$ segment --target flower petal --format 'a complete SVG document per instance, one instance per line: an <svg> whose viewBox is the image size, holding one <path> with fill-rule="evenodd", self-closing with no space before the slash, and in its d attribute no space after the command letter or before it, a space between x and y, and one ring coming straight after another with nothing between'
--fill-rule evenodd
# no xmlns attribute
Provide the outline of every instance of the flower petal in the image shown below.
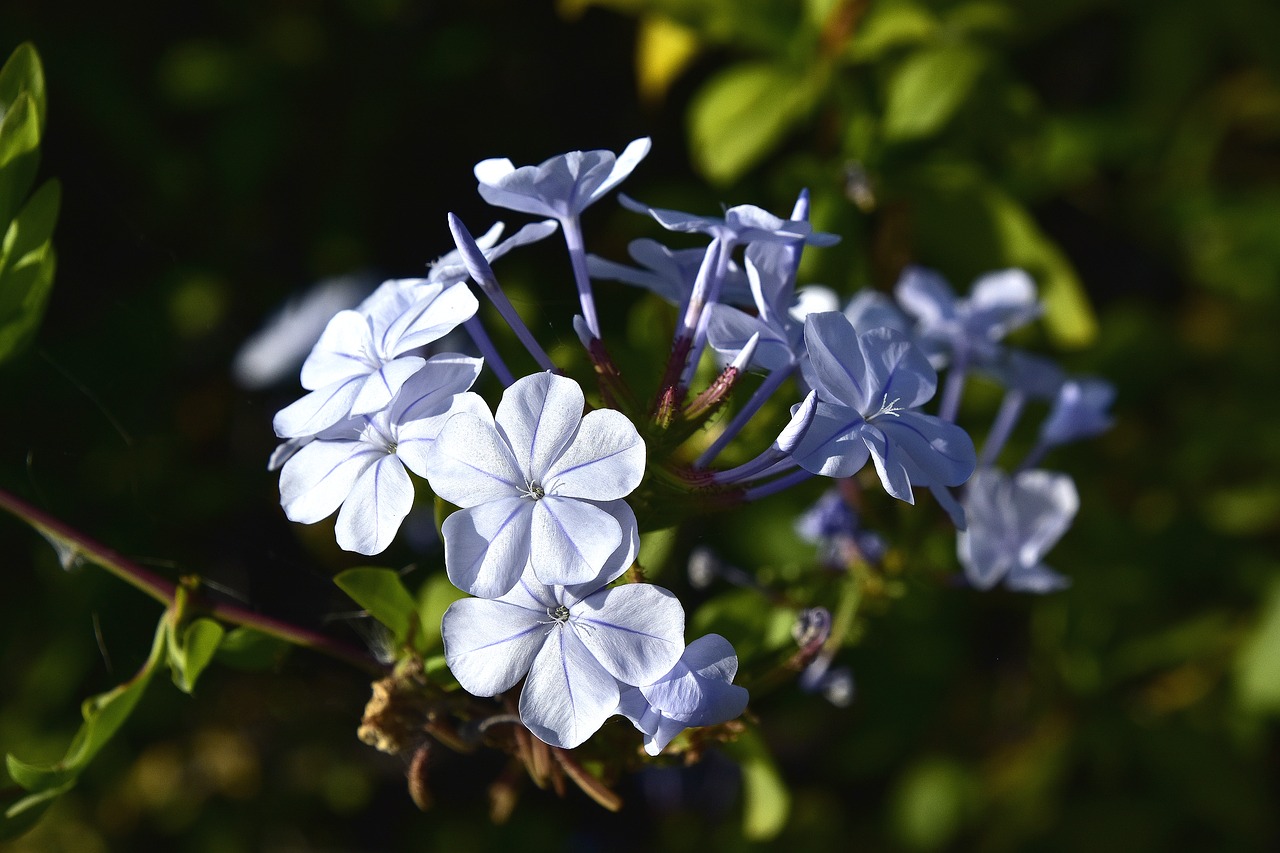
<svg viewBox="0 0 1280 853"><path fill-rule="evenodd" d="M473 316L478 309L479 303L465 282L430 283L423 280L410 291L413 301L382 334L380 344L384 357L391 358L436 341Z"/></svg>
<svg viewBox="0 0 1280 853"><path fill-rule="evenodd" d="M882 326L859 335L858 342L866 369L866 387L871 395L870 404L879 410L891 404L896 408L915 408L932 398L936 390L937 379L935 371L922 351L900 332ZM868 416L874 413L870 410L863 410Z"/></svg>
<svg viewBox="0 0 1280 853"><path fill-rule="evenodd" d="M616 709L619 697L619 684L601 665L573 631L556 626L534 659L522 692L519 708L522 720L532 733L550 745L568 749L578 746L594 733Z"/></svg>
<svg viewBox="0 0 1280 853"><path fill-rule="evenodd" d="M516 463L525 476L546 486L545 479L547 470L573 438L581 421L585 402L582 390L574 380L547 372L522 377L506 389L496 411L495 418L497 428L510 448Z"/></svg>
<svg viewBox="0 0 1280 853"><path fill-rule="evenodd" d="M452 397L452 406L445 412L435 416L423 417L395 425L396 453L411 471L421 477L427 478L434 443L443 427L453 415L466 412L486 421L489 415L487 405L476 393L466 392Z"/></svg>
<svg viewBox="0 0 1280 853"><path fill-rule="evenodd" d="M360 441L327 441L315 440L303 446L284 464L280 478L281 503L286 515L291 521L308 524L317 522L329 516L347 498L360 475L378 459L378 452Z"/></svg>
<svg viewBox="0 0 1280 853"><path fill-rule="evenodd" d="M492 421L470 412L462 412L451 417L437 436L428 461L428 477L432 490L443 499L461 507L467 507L502 498L518 496L527 485L506 441L501 437Z"/></svg>
<svg viewBox="0 0 1280 853"><path fill-rule="evenodd" d="M367 317L354 310L342 310L333 316L303 364L300 378L302 386L309 390L314 390L344 379L365 374L369 371L368 344L369 327Z"/></svg>
<svg viewBox="0 0 1280 853"><path fill-rule="evenodd" d="M552 629L552 624L538 612L504 602L479 599L463 599L450 605L443 616L441 628L446 664L465 691L477 696L492 696L511 688L525 676Z"/></svg>
<svg viewBox="0 0 1280 853"><path fill-rule="evenodd" d="M871 406L878 407L881 400L877 397L873 400L875 389L866 388L866 367L863 354L858 342L858 336L849 320L839 312L821 312L806 316L804 323L804 340L810 362L804 376L827 402L838 403L866 414Z"/></svg>
<svg viewBox="0 0 1280 853"><path fill-rule="evenodd" d="M495 598L508 592L519 580L530 557L530 519L534 503L522 498L512 497L488 502L453 512L442 525L447 575L455 586L481 598Z"/></svg>
<svg viewBox="0 0 1280 853"><path fill-rule="evenodd" d="M389 546L412 506L414 494L412 483L401 461L393 455L384 455L363 472L354 484L340 511L335 528L336 539L339 546L346 550L368 555L380 553Z"/></svg>
<svg viewBox="0 0 1280 853"><path fill-rule="evenodd" d="M644 475L647 453L645 445L634 425L622 413L609 409L599 409L589 413L583 418L575 436L546 470L542 483L548 494L565 497L607 501L623 498L638 486Z"/></svg>
<svg viewBox="0 0 1280 853"><path fill-rule="evenodd" d="M791 453L796 462L807 471L829 477L848 477L858 472L866 463L869 451L862 434L868 429L865 419L854 409L832 403L818 402L813 407L813 416ZM793 420L801 415L802 409L793 414Z"/></svg>
<svg viewBox="0 0 1280 853"><path fill-rule="evenodd" d="M314 435L335 424L350 414L352 406L364 384L365 373L330 384L311 392L278 412L273 419L273 429L279 438L296 438Z"/></svg>
<svg viewBox="0 0 1280 853"><path fill-rule="evenodd" d="M399 389L426 364L424 358L416 356L404 356L387 362L379 369L371 372L365 377L359 392L351 405L351 414L356 415L371 414L386 409Z"/></svg>
<svg viewBox="0 0 1280 853"><path fill-rule="evenodd" d="M582 584L596 577L622 541L622 532L619 523L612 515L589 502L549 495L532 504L531 531L528 559L538 580L547 584Z"/></svg>
<svg viewBox="0 0 1280 853"><path fill-rule="evenodd" d="M649 584L629 584L603 589L570 607L571 626L603 667L625 684L642 685L650 683L667 673L679 659L685 647L683 642L685 615L680 602L668 590Z"/></svg>

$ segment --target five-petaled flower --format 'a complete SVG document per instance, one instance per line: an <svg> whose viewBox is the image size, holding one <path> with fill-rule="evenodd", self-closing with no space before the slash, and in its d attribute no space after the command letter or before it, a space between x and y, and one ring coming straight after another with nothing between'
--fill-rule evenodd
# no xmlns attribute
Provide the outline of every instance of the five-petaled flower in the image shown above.
<svg viewBox="0 0 1280 853"><path fill-rule="evenodd" d="M656 682L676 664L684 650L684 611L678 600L667 590L647 583L605 587L625 571L638 551L638 536L633 531L615 550L598 576L580 585L545 585L529 570L509 592L495 599L469 598L453 603L445 613L441 627L447 664L461 687L476 696L493 696L510 689L527 675L518 704L522 721L537 737L554 746L573 748L588 738L616 711L623 688Z"/></svg>
<svg viewBox="0 0 1280 853"><path fill-rule="evenodd" d="M809 360L804 364L805 378L817 394L816 412L791 455L798 464L812 473L835 477L851 477L871 458L887 493L913 504L912 484L928 487L940 494L942 487L963 484L977 465L973 442L961 427L916 410L934 395L937 376L922 353L900 333L888 328L876 328L858 335L849 319L837 311L809 315L805 321L805 339Z"/></svg>
<svg viewBox="0 0 1280 853"><path fill-rule="evenodd" d="M964 568L966 577L974 587L986 590L1001 581L1011 590L1038 593L1052 592L1068 585L1067 579L1044 564L1041 559L1069 528L1079 506L1078 494L1072 479L1066 475L1038 469L1007 475L996 469L984 468L975 473L966 486L964 503L969 521L968 529L959 533L957 541L958 558Z"/></svg>
<svg viewBox="0 0 1280 853"><path fill-rule="evenodd" d="M595 577L611 554L636 526L635 515L622 499L638 486L645 472L646 446L631 422L618 411L603 409L583 415L584 393L575 381L548 372L520 378L506 390L492 420L484 414L462 413L451 418L437 437L426 474L436 495L462 508L448 517L443 526L448 576L457 587L484 598L498 597L513 588L530 562L538 579L545 584L580 584Z"/></svg>

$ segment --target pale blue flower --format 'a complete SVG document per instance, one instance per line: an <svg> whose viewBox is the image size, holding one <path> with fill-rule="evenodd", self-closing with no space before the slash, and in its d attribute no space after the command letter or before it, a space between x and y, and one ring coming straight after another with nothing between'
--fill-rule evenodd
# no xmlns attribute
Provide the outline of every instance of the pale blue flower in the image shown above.
<svg viewBox="0 0 1280 853"><path fill-rule="evenodd" d="M744 711L749 697L746 689L731 683L737 672L738 661L732 645L720 635L709 634L690 643L680 658L665 675L645 685L622 688L617 710L645 735L644 748L649 755L657 755L685 728L714 725L734 719Z"/></svg>
<svg viewBox="0 0 1280 853"><path fill-rule="evenodd" d="M977 464L973 443L964 429L916 410L936 392L936 374L924 356L911 342L892 329L877 328L859 335L843 313L831 312L811 315L805 319L805 340L809 359L805 366L805 377L817 395L816 412L790 455L807 471L831 477L851 477L871 458L887 493L913 504L912 484L933 488L937 496L942 487L962 484Z"/></svg>
<svg viewBox="0 0 1280 853"><path fill-rule="evenodd" d="M843 497L839 488L831 488L797 519L794 528L798 536L805 541L817 545L819 561L825 565L841 569L847 567L852 560L859 558L876 565L883 559L888 545L882 536L874 531L863 528L860 517Z"/></svg>
<svg viewBox="0 0 1280 853"><path fill-rule="evenodd" d="M482 366L482 360L444 353L428 360L399 390L387 409L368 415L356 416L328 428L314 438L287 442L281 448L294 445L283 463L280 480L281 504L290 521L315 524L341 507L335 529L338 544L347 550L365 554L379 553L388 547L412 505L414 490L406 469L425 477L428 451L442 427L454 414L487 410L478 395L465 393L474 382Z"/></svg>
<svg viewBox="0 0 1280 853"><path fill-rule="evenodd" d="M1047 446L1055 446L1098 435L1110 428L1113 422L1107 411L1115 399L1115 388L1108 382L1095 378L1084 378L1065 381L1060 387L1049 414L1041 427L1040 442Z"/></svg>
<svg viewBox="0 0 1280 853"><path fill-rule="evenodd" d="M747 204L727 208L721 217L696 215L670 209L650 207L622 193L618 200L630 210L650 216L667 230L688 233L705 233L729 246L759 242L789 242L798 241L808 245L829 246L839 242L838 235L822 232L814 232L809 221L782 219L757 206Z"/></svg>
<svg viewBox="0 0 1280 853"><path fill-rule="evenodd" d="M617 411L600 408L583 416L584 396L576 381L550 373L539 373L518 380L505 391L493 420L487 414L459 414L447 423L435 443L427 476L436 495L460 507L443 524L448 577L458 587L486 599L500 596L516 585L529 561L541 583L580 584L594 578L636 521L622 499L639 485L644 473L647 449L631 421Z"/></svg>
<svg viewBox="0 0 1280 853"><path fill-rule="evenodd" d="M1009 269L986 274L976 279L968 298L958 298L944 278L933 270L912 266L905 269L895 287L895 295L899 303L917 321L916 340L936 369L952 364L964 367L985 365L995 361L1000 351L999 342L1010 332L1033 320L1043 312L1036 295L1034 283L1028 274L1018 269Z"/></svg>
<svg viewBox="0 0 1280 853"><path fill-rule="evenodd" d="M510 689L526 677L519 704L521 720L532 733L554 747L573 748L585 741L615 712L624 686L651 683L670 670L683 653L684 610L668 590L647 583L604 587L627 570L639 549L638 535L634 531L617 548L599 575L583 585L549 586L539 582L531 569L510 591L495 599L470 598L453 603L443 617L441 628L447 665L464 690L477 696L493 696Z"/></svg>
<svg viewBox="0 0 1280 853"><path fill-rule="evenodd" d="M587 258L588 270L592 278L617 281L645 288L678 307L686 304L692 295L698 272L704 261L706 250L698 248L672 250L651 239L643 238L631 241L628 245L628 253L641 268L637 269L592 255ZM753 305L751 289L745 273L737 263L730 260L721 286L720 301L732 305Z"/></svg>
<svg viewBox="0 0 1280 853"><path fill-rule="evenodd" d="M1041 470L1024 471L1011 476L992 468L984 468L975 473L966 487L963 501L969 526L957 536L957 553L969 583L979 589L989 589L1001 581L1011 590L1040 593L1055 591L1068 585L1069 581L1042 562L1044 556L1068 529L1078 509L1079 501L1075 485L1067 475Z"/></svg>
<svg viewBox="0 0 1280 853"><path fill-rule="evenodd" d="M854 296L842 311L859 333L882 327L894 329L906 336L911 336L912 324L910 320L892 299L885 294L869 288L863 288Z"/></svg>
<svg viewBox="0 0 1280 853"><path fill-rule="evenodd" d="M549 216L561 221L578 215L590 205L609 192L629 175L650 150L650 138L641 138L630 143L620 156L606 150L576 151L552 157L535 166L516 167L508 158L491 158L478 163L474 169L480 195L491 205L542 216Z"/></svg>
<svg viewBox="0 0 1280 853"><path fill-rule="evenodd" d="M387 281L354 310L341 311L332 318L301 369L301 385L312 392L277 413L272 425L280 438L293 438L317 434L349 415L371 414L385 408L399 389L427 360L413 351L440 338L474 315L479 304L464 283L427 283L423 278Z"/></svg>
<svg viewBox="0 0 1280 853"><path fill-rule="evenodd" d="M799 363L803 357L803 320L808 314L834 310L836 306L835 294L827 288L809 287L796 292L791 246L775 243L753 243L745 251L745 265L755 307L754 315L719 302L708 306L707 343L726 360L735 358L754 334L760 337L751 364L767 371L783 369Z"/></svg>

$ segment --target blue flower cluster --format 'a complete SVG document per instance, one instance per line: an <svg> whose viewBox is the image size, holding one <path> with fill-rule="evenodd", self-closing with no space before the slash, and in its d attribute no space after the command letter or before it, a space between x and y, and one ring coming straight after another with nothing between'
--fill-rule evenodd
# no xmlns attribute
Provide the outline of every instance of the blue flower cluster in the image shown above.
<svg viewBox="0 0 1280 853"><path fill-rule="evenodd" d="M634 267L586 254L579 216L630 174L650 149L643 138L621 152L577 151L525 168L494 158L474 167L481 196L493 205L543 217L500 243L501 224L475 241L459 219L448 219L457 249L436 262L424 278L387 281L359 306L334 315L302 367L301 384L310 392L275 416L282 506L290 520L312 524L336 512L338 544L365 555L389 546L414 501L413 473L455 509L442 523L449 581L472 596L450 606L441 625L446 663L463 689L478 697L496 696L520 687L519 715L527 729L553 747L580 745L614 714L630 719L656 755L684 728L728 722L748 703L730 641L713 633L685 644L685 611L676 596L633 573L641 530L664 526L689 513L765 498L815 475L847 480L871 463L887 494L912 504L916 487L931 491L959 529L959 558L972 585L1047 592L1065 583L1040 558L1068 527L1078 502L1069 477L1030 468L1050 447L1104 430L1111 389L1096 379L1069 380L1045 361L1006 348L1004 337L1040 314L1032 280L1017 269L984 276L962 300L933 272L912 267L903 274L894 296L864 291L842 311L833 292L795 286L802 250L837 242L808 223L808 195L802 192L787 219L746 204L709 217L650 207L623 196L622 203L671 231L708 235L707 248L671 250L650 239L631 244ZM558 230L565 238L581 309L573 325L595 369L602 407L590 408L582 387L558 368L505 297L490 262ZM593 292L600 279L643 286L677 306L676 331L654 400L641 402L615 366L602 338ZM886 543L834 492L803 522L802 531L824 545L824 561L879 560ZM742 465L718 470L714 462L765 404L793 389L791 419L770 446ZM1008 391L980 455L956 417L966 377L976 371L997 378ZM1027 400L1054 401L1032 457L1009 476L993 467ZM477 317L474 287L486 296L541 370L516 378ZM715 419L746 370L766 374L755 393L724 421ZM707 389L693 390L696 367L709 347L724 367ZM486 366L505 389L495 408L471 389ZM830 656L820 656L805 677L809 689L828 689ZM715 436L696 458L686 446L710 424ZM944 369L948 371L937 412L926 412Z"/></svg>

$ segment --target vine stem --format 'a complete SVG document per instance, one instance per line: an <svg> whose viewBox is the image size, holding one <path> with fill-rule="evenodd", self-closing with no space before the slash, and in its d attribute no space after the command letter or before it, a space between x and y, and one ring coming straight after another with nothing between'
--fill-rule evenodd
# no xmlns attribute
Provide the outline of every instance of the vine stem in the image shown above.
<svg viewBox="0 0 1280 853"><path fill-rule="evenodd" d="M178 584L141 567L112 550L4 490L0 490L0 508L23 520L52 543L62 557L65 552L88 560L170 608L174 607L179 595ZM317 632L235 605L204 600L194 591L187 592L187 606L229 623L251 628L298 646L317 651L376 675L386 675L387 669L363 649L334 639Z"/></svg>

